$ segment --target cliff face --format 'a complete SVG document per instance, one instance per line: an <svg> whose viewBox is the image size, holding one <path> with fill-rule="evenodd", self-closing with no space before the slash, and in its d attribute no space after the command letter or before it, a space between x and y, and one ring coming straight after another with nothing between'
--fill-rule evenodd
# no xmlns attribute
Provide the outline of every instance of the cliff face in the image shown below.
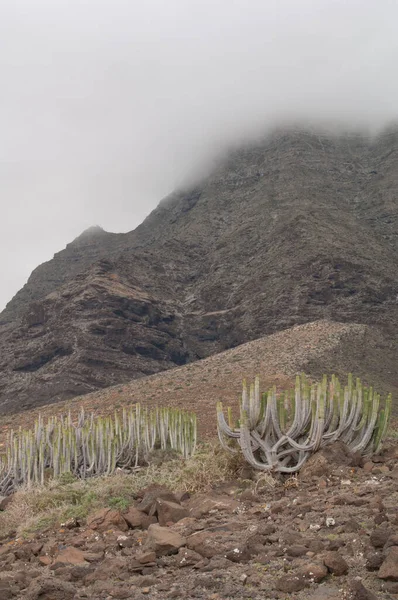
<svg viewBox="0 0 398 600"><path fill-rule="evenodd" d="M10 302L0 317L0 408L3 412L66 398L195 360L294 325L320 319L375 325L385 341L385 352L398 358L398 133L388 132L371 141L359 135L334 136L304 131L279 131L259 144L233 151L208 178L191 189L174 194L163 201L134 232L113 235L98 228L88 230L49 261L35 270L25 287Z"/></svg>

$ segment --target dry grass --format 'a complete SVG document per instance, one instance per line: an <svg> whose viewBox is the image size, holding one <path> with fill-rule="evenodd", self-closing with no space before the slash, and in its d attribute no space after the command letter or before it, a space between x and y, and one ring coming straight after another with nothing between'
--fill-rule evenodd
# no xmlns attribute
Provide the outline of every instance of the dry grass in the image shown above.
<svg viewBox="0 0 398 600"><path fill-rule="evenodd" d="M45 485L22 489L16 493L12 502L5 512L0 513L0 540L12 537L30 537L38 532L61 526L62 522L70 518L84 519L89 513L104 507L124 509L133 503L138 492L151 484L164 485L174 491L188 491L192 493L209 490L217 485L239 478L243 469L247 466L241 454L231 454L225 451L217 443L201 443L194 457L186 460L172 454L168 457L163 454L154 455L150 466L141 468L132 474L121 472L109 477L97 477L83 481L78 480L67 474L56 480L51 480ZM268 473L258 473L255 491L271 490L281 482ZM389 442L396 443L398 436L398 418L391 422L388 438ZM284 487L298 487L297 476L284 479Z"/></svg>
<svg viewBox="0 0 398 600"><path fill-rule="evenodd" d="M36 486L29 489L22 489L16 493L12 502L4 513L0 513L0 539L12 536L28 536L35 532L58 526L64 521L72 517L83 518L96 509L105 507L126 508L131 505L138 491L154 483L166 486L175 491L188 491L192 493L206 490L217 484L237 477L243 461L240 456L227 453L215 444L202 444L193 458L186 460L174 457L159 464L154 463L131 474L120 472L110 477L99 477L86 480L77 480L70 476L64 476L57 480L52 480L44 487Z"/></svg>

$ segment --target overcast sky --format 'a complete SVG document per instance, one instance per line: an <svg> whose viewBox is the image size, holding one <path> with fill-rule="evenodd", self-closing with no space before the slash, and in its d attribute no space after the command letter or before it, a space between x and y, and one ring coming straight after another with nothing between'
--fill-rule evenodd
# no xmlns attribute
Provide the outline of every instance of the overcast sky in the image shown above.
<svg viewBox="0 0 398 600"><path fill-rule="evenodd" d="M110 231L127 231L135 228L160 200L193 173L226 144L287 118L339 119L347 123L362 123L378 127L398 116L398 4L397 0L160 0L0 0L0 171L1 193L0 278L0 309L23 284L35 266L51 257L88 226L98 224Z"/></svg>

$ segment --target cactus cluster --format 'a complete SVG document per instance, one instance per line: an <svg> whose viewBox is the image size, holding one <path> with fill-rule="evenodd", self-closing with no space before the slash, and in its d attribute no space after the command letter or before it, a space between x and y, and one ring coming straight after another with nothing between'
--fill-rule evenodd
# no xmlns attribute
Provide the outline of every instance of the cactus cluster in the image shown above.
<svg viewBox="0 0 398 600"><path fill-rule="evenodd" d="M0 458L0 494L9 494L22 484L43 483L48 476L57 477L64 473L70 473L82 479L97 475L111 475L118 467L127 468L137 466L141 457L146 455L156 448L175 450L187 458L194 453L196 444L196 414L169 408L157 408L149 410L137 404L128 409L124 409L121 414L115 413L113 417L96 417L92 414L87 416L82 409L75 423L70 415L58 417L50 417L46 424L40 416L36 422L33 429L10 432L5 455Z"/></svg>
<svg viewBox="0 0 398 600"><path fill-rule="evenodd" d="M218 432L221 444L227 449L233 452L239 450L239 446L246 460L255 468L266 471L273 471L289 473L297 472L313 452L337 440L343 441L354 452L358 452L362 455L370 455L379 451L382 441L386 434L391 410L391 395L386 396L382 407L380 395L371 388L364 387L359 380L349 375L347 384L343 387L334 375L330 379L325 375L320 383L310 385L305 376L297 376L295 389L278 395L275 387L261 395L258 376L248 390L244 381L240 409L240 417L235 427L230 407L225 418L221 402L217 405L218 421Z"/></svg>

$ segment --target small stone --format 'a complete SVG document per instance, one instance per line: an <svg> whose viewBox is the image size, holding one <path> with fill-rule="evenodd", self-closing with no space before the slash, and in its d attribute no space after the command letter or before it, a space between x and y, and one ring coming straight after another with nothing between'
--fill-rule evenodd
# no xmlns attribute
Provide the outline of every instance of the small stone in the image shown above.
<svg viewBox="0 0 398 600"><path fill-rule="evenodd" d="M304 589L307 585L306 580L302 577L295 575L285 575L277 580L275 584L276 589L284 593L291 593L298 592Z"/></svg>
<svg viewBox="0 0 398 600"><path fill-rule="evenodd" d="M137 553L135 557L137 561L141 564L143 564L152 563L156 561L156 553L152 551L146 551L148 552Z"/></svg>
<svg viewBox="0 0 398 600"><path fill-rule="evenodd" d="M344 559L343 559L339 553L335 552L327 552L324 557L324 563L325 565L331 573L337 576L342 576L348 572L348 565Z"/></svg>
<svg viewBox="0 0 398 600"><path fill-rule="evenodd" d="M372 545L376 548L383 547L386 543L391 534L391 530L385 527L380 527L374 530L373 530L370 536L370 541Z"/></svg>
<svg viewBox="0 0 398 600"><path fill-rule="evenodd" d="M183 567L195 565L202 561L203 557L198 553L191 549L182 547L178 550L178 554L177 561L179 567Z"/></svg>
<svg viewBox="0 0 398 600"><path fill-rule="evenodd" d="M102 532L110 530L126 531L128 528L128 526L120 511L108 508L105 508L98 511L91 515L87 519L87 525L90 529L97 530Z"/></svg>
<svg viewBox="0 0 398 600"><path fill-rule="evenodd" d="M156 523L149 526L146 544L147 549L153 550L157 556L162 556L177 553L179 548L186 544L186 539L177 533L168 528L162 527Z"/></svg>
<svg viewBox="0 0 398 600"><path fill-rule="evenodd" d="M373 553L369 553L366 557L366 568L369 570L375 570L379 569L384 559L383 554L379 552L371 552Z"/></svg>
<svg viewBox="0 0 398 600"><path fill-rule="evenodd" d="M392 546L388 551L387 555L380 568L378 575L379 578L394 581L398 581L398 546Z"/></svg>
<svg viewBox="0 0 398 600"><path fill-rule="evenodd" d="M164 527L168 523L175 523L188 516L188 510L180 505L174 502L169 501L162 498L159 498L156 503L156 506L159 524Z"/></svg>
<svg viewBox="0 0 398 600"><path fill-rule="evenodd" d="M349 582L348 588L349 596L348 595L349 600L377 600L377 596L366 588L364 586L360 580L355 580Z"/></svg>
<svg viewBox="0 0 398 600"><path fill-rule="evenodd" d="M308 552L308 548L306 546L302 545L293 545L289 547L288 547L286 551L286 555L293 557L299 557L304 555Z"/></svg>
<svg viewBox="0 0 398 600"><path fill-rule="evenodd" d="M373 469L374 465L375 464L371 461L368 461L364 463L363 468L364 472L367 473L371 473Z"/></svg>
<svg viewBox="0 0 398 600"><path fill-rule="evenodd" d="M302 567L299 572L299 575L307 581L312 582L318 583L322 581L328 574L328 568L323 564L311 563Z"/></svg>
<svg viewBox="0 0 398 600"><path fill-rule="evenodd" d="M53 570L55 570L66 565L82 565L86 564L84 552L77 548L71 547L66 547L58 553L53 562L51 566Z"/></svg>
<svg viewBox="0 0 398 600"><path fill-rule="evenodd" d="M136 528L147 529L150 524L158 522L155 516L150 517L144 512L139 510L135 507L131 506L123 515L124 520L125 520L130 528Z"/></svg>

